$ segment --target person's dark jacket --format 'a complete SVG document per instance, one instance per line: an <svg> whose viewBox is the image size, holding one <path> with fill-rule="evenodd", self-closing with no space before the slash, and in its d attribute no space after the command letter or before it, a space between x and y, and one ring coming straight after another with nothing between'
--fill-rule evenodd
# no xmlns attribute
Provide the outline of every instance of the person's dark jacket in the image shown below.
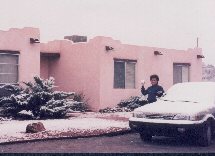
<svg viewBox="0 0 215 156"><path fill-rule="evenodd" d="M156 96L161 97L163 95L164 91L162 87L158 85L153 85L151 86L146 89L145 90L144 86L142 86L141 91L143 95L147 95L148 93L148 99L147 97L148 103L151 103L156 101Z"/></svg>

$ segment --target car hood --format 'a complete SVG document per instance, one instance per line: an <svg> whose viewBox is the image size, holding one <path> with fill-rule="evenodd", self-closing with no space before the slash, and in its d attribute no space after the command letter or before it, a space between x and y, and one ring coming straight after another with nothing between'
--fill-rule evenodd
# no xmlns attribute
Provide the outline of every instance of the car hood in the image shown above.
<svg viewBox="0 0 215 156"><path fill-rule="evenodd" d="M192 115L203 112L207 112L212 111L213 108L214 110L214 106L210 104L204 103L185 102L175 102L159 100L157 102L151 103L143 106L136 109L135 110L135 111L139 111L149 113L169 114L187 114Z"/></svg>

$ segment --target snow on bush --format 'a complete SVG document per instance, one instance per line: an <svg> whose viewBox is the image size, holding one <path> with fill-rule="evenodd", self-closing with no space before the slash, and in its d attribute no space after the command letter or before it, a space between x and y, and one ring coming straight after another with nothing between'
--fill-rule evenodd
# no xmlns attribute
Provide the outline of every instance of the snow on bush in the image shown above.
<svg viewBox="0 0 215 156"><path fill-rule="evenodd" d="M2 109L1 114L6 117L22 118L27 119L27 118L31 119L48 118L61 118L65 117L66 114L69 109L74 109L75 106L78 106L83 104L80 102L75 101L72 99L75 93L71 92L53 91L54 85L54 78L51 77L51 78L44 80L36 76L34 78L34 82L23 82L26 86L25 90L19 86L11 85L5 85L1 87L5 89L5 90L9 90L11 93L11 95L0 98L0 107L2 107Z"/></svg>
<svg viewBox="0 0 215 156"><path fill-rule="evenodd" d="M207 65L203 64L202 69L202 80L205 81L215 81L215 66L211 65Z"/></svg>
<svg viewBox="0 0 215 156"><path fill-rule="evenodd" d="M121 100L121 102L117 104L117 106L113 108L108 107L103 109L100 109L99 112L104 113L119 112L129 112L134 110L134 109L144 105L148 102L146 101L144 101L140 98L142 97L136 96L131 96L130 98L123 100Z"/></svg>
<svg viewBox="0 0 215 156"><path fill-rule="evenodd" d="M83 92L78 92L80 93L75 93L74 98L75 101L83 103L80 105L74 105L72 106L72 110L77 111L90 111L89 108L89 107L88 103L89 99L86 99L85 94L84 96Z"/></svg>

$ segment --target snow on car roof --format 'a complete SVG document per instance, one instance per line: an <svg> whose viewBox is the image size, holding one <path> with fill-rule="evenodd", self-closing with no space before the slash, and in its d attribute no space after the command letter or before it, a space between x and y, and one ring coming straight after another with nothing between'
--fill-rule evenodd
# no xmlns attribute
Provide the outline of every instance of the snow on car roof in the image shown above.
<svg viewBox="0 0 215 156"><path fill-rule="evenodd" d="M176 84L169 89L164 97L162 97L163 99L175 101L183 101L202 102L214 102L215 92L215 82L187 82L185 83L180 83Z"/></svg>

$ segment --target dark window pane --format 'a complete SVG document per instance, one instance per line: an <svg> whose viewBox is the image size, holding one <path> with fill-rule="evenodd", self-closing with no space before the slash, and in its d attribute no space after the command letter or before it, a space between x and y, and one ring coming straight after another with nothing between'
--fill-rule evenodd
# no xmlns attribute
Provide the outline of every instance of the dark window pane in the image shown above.
<svg viewBox="0 0 215 156"><path fill-rule="evenodd" d="M126 65L126 79L125 88L135 88L135 63L133 63L127 62Z"/></svg>
<svg viewBox="0 0 215 156"><path fill-rule="evenodd" d="M182 82L182 70L181 66L177 65L174 65L173 68L173 84L180 83Z"/></svg>
<svg viewBox="0 0 215 156"><path fill-rule="evenodd" d="M114 65L114 88L125 88L125 63L123 62L116 62L115 60Z"/></svg>

